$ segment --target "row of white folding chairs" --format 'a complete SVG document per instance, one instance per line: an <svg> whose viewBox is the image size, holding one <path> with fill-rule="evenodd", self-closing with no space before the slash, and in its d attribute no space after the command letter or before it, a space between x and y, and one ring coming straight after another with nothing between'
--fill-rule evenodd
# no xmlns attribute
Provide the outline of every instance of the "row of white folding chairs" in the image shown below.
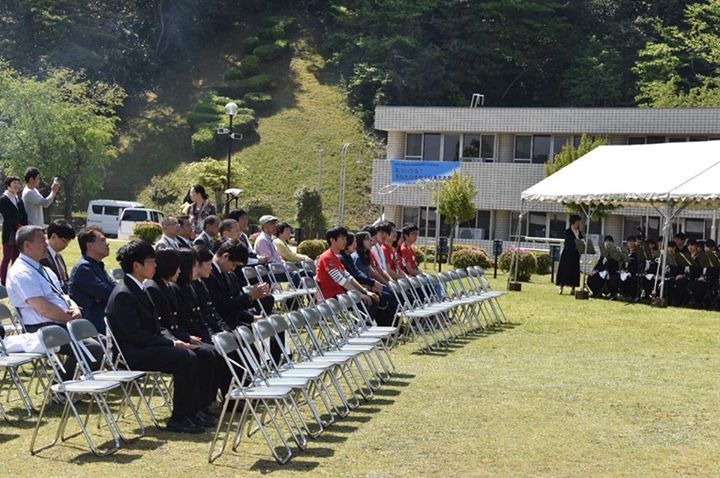
<svg viewBox="0 0 720 478"><path fill-rule="evenodd" d="M505 293L491 290L488 281L482 277L482 269L477 267L436 274L426 274L390 282L390 288L399 305L395 320L397 324L403 324L415 340L420 338L423 344L422 351L432 351L443 346L447 347L451 341L462 335L483 331L491 327L507 321L497 299Z"/></svg>
<svg viewBox="0 0 720 478"><path fill-rule="evenodd" d="M283 316L276 314L252 324L252 329L241 326L232 333L221 333L213 336L213 341L218 352L224 357L233 377L230 391L226 397L216 433L210 448L209 461L214 461L223 453L233 428L235 417L242 399L243 407L235 430L232 448L236 451L242 437L244 426L248 426L248 436L255 431L261 431L275 459L280 463L288 462L293 453L288 443L292 439L302 450L307 445L307 436L316 437L338 416L345 416L360 403L360 397L369 400L382 381L387 380L395 369L386 344L396 331L393 327L373 328L367 326L362 309L354 297L344 295L313 307L304 308ZM278 362L272 358L270 341L276 345L282 355ZM284 449L283 455L278 453L271 435L269 425ZM311 429L302 413L306 406L315 425ZM315 403L318 398L322 401L327 418L323 419ZM214 452L224 426L226 427L219 451ZM257 429L251 431L249 415L253 418ZM233 356L239 357L239 363Z"/></svg>

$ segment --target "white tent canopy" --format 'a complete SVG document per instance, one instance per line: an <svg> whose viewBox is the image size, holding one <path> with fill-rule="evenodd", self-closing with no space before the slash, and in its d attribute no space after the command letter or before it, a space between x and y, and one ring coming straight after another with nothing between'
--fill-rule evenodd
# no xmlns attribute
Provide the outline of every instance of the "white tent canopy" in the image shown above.
<svg viewBox="0 0 720 478"><path fill-rule="evenodd" d="M572 202L588 205L584 208L589 220L594 205L603 204L622 206L655 207L664 217L664 236L669 237L671 219L684 208L698 208L703 209L720 207L720 141L666 143L643 145L600 146L523 192L521 198L523 202ZM664 297L664 279L668 240L666 239L655 280L660 279L660 299ZM518 241L521 227L518 223Z"/></svg>
<svg viewBox="0 0 720 478"><path fill-rule="evenodd" d="M574 202L646 207L650 204L666 204L670 198L676 203L683 203L690 207L720 207L720 140L699 142L668 143L641 145L600 146L522 193L521 200L532 202Z"/></svg>

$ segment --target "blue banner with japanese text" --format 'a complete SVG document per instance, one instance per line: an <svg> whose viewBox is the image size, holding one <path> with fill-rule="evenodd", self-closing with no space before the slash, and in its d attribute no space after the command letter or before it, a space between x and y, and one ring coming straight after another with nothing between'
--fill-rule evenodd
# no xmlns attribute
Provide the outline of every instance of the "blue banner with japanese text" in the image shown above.
<svg viewBox="0 0 720 478"><path fill-rule="evenodd" d="M391 160L391 184L399 185L406 184L412 184L429 180L442 180L447 179L456 171L460 170L460 163L455 161L449 161L445 162L437 161L419 161Z"/></svg>

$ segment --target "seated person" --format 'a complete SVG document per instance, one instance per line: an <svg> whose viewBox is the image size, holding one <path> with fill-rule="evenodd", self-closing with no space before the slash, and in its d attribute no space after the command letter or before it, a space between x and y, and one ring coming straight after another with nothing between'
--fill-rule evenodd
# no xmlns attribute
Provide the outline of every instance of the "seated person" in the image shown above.
<svg viewBox="0 0 720 478"><path fill-rule="evenodd" d="M621 265L620 278L620 290L622 295L628 300L635 300L638 296L638 273L640 272L638 259L637 242L635 236L629 236L626 241L627 249L625 256L624 261Z"/></svg>
<svg viewBox="0 0 720 478"><path fill-rule="evenodd" d="M284 261L298 264L305 260L311 260L309 256L293 252L289 245L289 241L293 231L291 226L286 222L282 222L277 224L275 229L276 237L274 241L276 249L277 249L281 257Z"/></svg>
<svg viewBox="0 0 720 478"><path fill-rule="evenodd" d="M9 301L18 312L25 329L31 333L49 325L57 325L65 328L68 322L82 318L82 311L68 296L64 294L57 276L48 268L40 265L40 260L46 257L48 247L43 230L40 226L22 226L16 231L15 240L20 254L9 270L6 283ZM60 354L66 357L63 365L64 371L62 375L63 380L73 379L77 362L69 344L60 348ZM93 339L85 339L84 344L96 360L91 362L91 367L99 366L103 348Z"/></svg>
<svg viewBox="0 0 720 478"><path fill-rule="evenodd" d="M195 245L202 245L211 250L216 250L216 237L218 234L220 222L218 216L210 215L204 219L202 232L196 237L193 243Z"/></svg>
<svg viewBox="0 0 720 478"><path fill-rule="evenodd" d="M64 219L56 219L47 228L48 254L39 262L44 266L50 268L58 278L62 286L63 292L68 293L69 279L68 271L64 260L61 253L75 237L75 231Z"/></svg>
<svg viewBox="0 0 720 478"><path fill-rule="evenodd" d="M198 265L197 278L193 280L192 286L196 293L199 300L200 310L203 320L211 335L219 332L232 330L217 312L215 309L210 292L207 288L204 281L209 278L212 270L213 253L203 246L196 246L192 249L196 252L198 259Z"/></svg>
<svg viewBox="0 0 720 478"><path fill-rule="evenodd" d="M326 239L330 247L317 258L317 266L316 279L322 295L326 300L345 293L348 290L354 290L360 293L366 305L370 306L374 302L378 302L379 298L375 293L368 291L349 274L343 265L340 254L345 248L348 232L344 227L337 226L330 229L326 233Z"/></svg>
<svg viewBox="0 0 720 478"><path fill-rule="evenodd" d="M246 233L249 225L249 219L246 211L242 209L233 209L224 217L237 221L240 228L240 234L239 241L245 246L248 251L248 258L247 265L252 266L259 264L265 264L270 259L266 256L260 255L256 253Z"/></svg>
<svg viewBox="0 0 720 478"><path fill-rule="evenodd" d="M414 243L417 241L419 229L417 225L411 224L404 227L401 231L403 241L400 247L400 257L402 270L409 276L416 276L420 274L415 253Z"/></svg>
<svg viewBox="0 0 720 478"><path fill-rule="evenodd" d="M106 313L110 326L129 365L133 370L156 371L172 374L174 378L172 415L167 422L167 430L184 433L202 433L208 424L207 417L202 411L203 406L202 402L207 393L198 386L201 381L197 355L188 343L175 337L161 327L159 313L153 301L145 288L144 281L152 278L156 270L155 253L153 246L143 241L135 240L123 246L117 253L117 259L125 274L123 280L119 282L109 298Z"/></svg>
<svg viewBox="0 0 720 478"><path fill-rule="evenodd" d="M193 245L194 232L188 215L181 215L177 217L178 227L178 234L175 238L180 248L191 248Z"/></svg>
<svg viewBox="0 0 720 478"><path fill-rule="evenodd" d="M368 310L376 323L388 325L392 323L397 309L397 303L391 291L381 283L371 278L367 273L367 267L357 267L355 259L357 250L360 245L360 241L364 241L363 247L366 251L369 244L369 234L362 232L356 234L348 233L345 249L339 254L343 265L350 274L362 286L378 295L380 300L376 303L371 304Z"/></svg>
<svg viewBox="0 0 720 478"><path fill-rule="evenodd" d="M154 245L156 249L168 248L175 249L179 249L181 246L178 237L180 226L178 220L172 216L166 216L162 221L161 225L163 233Z"/></svg>
<svg viewBox="0 0 720 478"><path fill-rule="evenodd" d="M270 315L275 301L269 293L270 289L268 283L261 283L250 286L246 294L234 274L229 273L239 267L243 267L247 260L247 249L238 241L231 241L224 242L214 255L210 275L204 282L209 292L216 309L227 325L234 329L240 325L250 325L262 311ZM258 300L263 300L262 305L257 304Z"/></svg>
<svg viewBox="0 0 720 478"><path fill-rule="evenodd" d="M74 301L82 308L84 317L92 322L100 333L105 333L104 315L108 299L115 287L115 281L110 278L105 270L103 259L109 255L110 249L106 238L99 229L93 225L82 230L78 235L78 242L82 256L73 268L70 278L70 294Z"/></svg>
<svg viewBox="0 0 720 478"><path fill-rule="evenodd" d="M161 325L173 335L175 339L184 341L195 354L196 352L199 378L197 386L201 390L205 391L205 395L201 396L200 404L204 409L214 404L216 391L215 382L215 371L218 357L214 347L202 341L201 337L194 335L184 325L179 314L179 292L176 284L181 260L181 252L173 249L163 249L156 252L156 269L153 279L147 281L145 285L158 311ZM209 416L207 421L212 421Z"/></svg>

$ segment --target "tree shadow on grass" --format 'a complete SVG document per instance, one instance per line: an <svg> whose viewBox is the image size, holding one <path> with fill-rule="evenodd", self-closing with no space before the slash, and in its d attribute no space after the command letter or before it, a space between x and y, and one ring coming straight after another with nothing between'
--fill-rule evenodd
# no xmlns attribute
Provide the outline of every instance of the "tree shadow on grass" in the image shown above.
<svg viewBox="0 0 720 478"><path fill-rule="evenodd" d="M272 460L265 459L261 459L255 462L250 468L251 471L256 471L265 474L275 472L307 472L315 469L320 465L320 461L311 461L303 460L301 455L293 455L292 459L288 463L281 465Z"/></svg>
<svg viewBox="0 0 720 478"><path fill-rule="evenodd" d="M18 438L21 436L18 434L10 434L0 433L0 443L4 443Z"/></svg>

